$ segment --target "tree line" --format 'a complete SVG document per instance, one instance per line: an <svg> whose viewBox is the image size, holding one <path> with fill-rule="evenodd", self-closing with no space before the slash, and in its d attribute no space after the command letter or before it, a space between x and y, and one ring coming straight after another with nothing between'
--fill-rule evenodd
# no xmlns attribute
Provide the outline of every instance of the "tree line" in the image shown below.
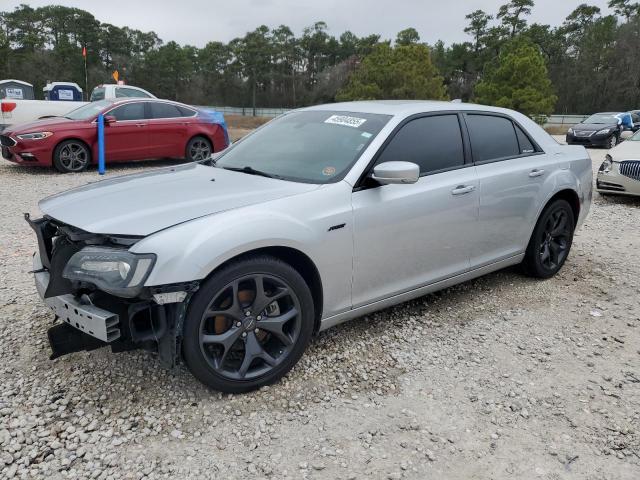
<svg viewBox="0 0 640 480"><path fill-rule="evenodd" d="M60 6L33 8L23 4L9 12L0 12L0 70L5 78L15 78L33 83L38 96L47 81L74 81L84 87L85 77L82 49L86 47L89 88L110 81L115 69L127 83L145 88L158 96L195 104L273 107L296 107L317 103L366 98L410 98L459 99L516 108L526 113L588 113L599 110L622 110L640 108L640 4L627 0L610 0L608 12L587 4L580 5L557 27L528 22L534 0L512 0L493 12L477 10L466 15L468 41L446 45L441 40L432 45L423 43L414 27L403 30L391 41L376 34L360 37L348 31L337 37L330 34L325 22L316 22L297 35L285 24L273 29L263 25L229 42L211 41L201 48L161 40L157 34L101 22L84 10Z"/></svg>

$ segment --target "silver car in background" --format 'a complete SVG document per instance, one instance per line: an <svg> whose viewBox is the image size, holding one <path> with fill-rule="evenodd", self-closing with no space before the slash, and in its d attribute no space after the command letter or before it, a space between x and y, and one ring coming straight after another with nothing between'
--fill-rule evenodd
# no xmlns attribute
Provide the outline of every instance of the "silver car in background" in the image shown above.
<svg viewBox="0 0 640 480"><path fill-rule="evenodd" d="M511 110L465 104L440 102L374 101L325 105L297 110L275 119L212 160L101 181L41 200L42 219L26 218L37 233L39 251L33 258L37 290L62 322L48 331L53 356L110 345L113 351L143 348L157 352L162 364L171 367L182 359L200 381L220 391L243 392L274 382L288 372L304 353L313 333L371 312L519 263L534 277L547 278L557 273L569 255L574 231L587 215L592 199L592 165L584 147L560 145L527 117Z"/></svg>
<svg viewBox="0 0 640 480"><path fill-rule="evenodd" d="M640 132L636 132L633 136L609 151L597 174L596 187L599 193L604 194L627 195L640 196Z"/></svg>

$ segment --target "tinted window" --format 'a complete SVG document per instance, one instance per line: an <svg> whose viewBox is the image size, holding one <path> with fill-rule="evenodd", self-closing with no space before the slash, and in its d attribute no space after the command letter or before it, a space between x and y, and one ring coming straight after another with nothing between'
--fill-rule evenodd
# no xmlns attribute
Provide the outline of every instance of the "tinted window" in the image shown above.
<svg viewBox="0 0 640 480"><path fill-rule="evenodd" d="M512 121L503 117L471 114L466 117L474 160L477 162L488 161L508 157L516 156L520 154L520 149Z"/></svg>
<svg viewBox="0 0 640 480"><path fill-rule="evenodd" d="M419 164L421 174L449 168L462 166L464 162L464 152L461 132L457 115L443 115L419 118L411 121L401 128L384 150L377 162L378 164L389 161L405 161Z"/></svg>
<svg viewBox="0 0 640 480"><path fill-rule="evenodd" d="M146 98L150 98L150 96L144 92L139 90L130 88L122 87L116 87L116 97L120 98L125 97Z"/></svg>
<svg viewBox="0 0 640 480"><path fill-rule="evenodd" d="M519 126L514 124L521 154L530 154L535 152L536 148L528 137L524 132Z"/></svg>
<svg viewBox="0 0 640 480"><path fill-rule="evenodd" d="M131 103L120 106L108 113L110 115L115 116L118 121L135 120L140 120L145 119L144 102L139 102L137 103Z"/></svg>
<svg viewBox="0 0 640 480"><path fill-rule="evenodd" d="M155 119L170 118L180 117L183 116L178 107L177 106L165 103L160 103L150 102L151 110L151 118Z"/></svg>
<svg viewBox="0 0 640 480"><path fill-rule="evenodd" d="M105 90L107 90L103 87L97 87L95 88L94 88L91 94L90 99L91 102L96 101L103 100L105 97Z"/></svg>

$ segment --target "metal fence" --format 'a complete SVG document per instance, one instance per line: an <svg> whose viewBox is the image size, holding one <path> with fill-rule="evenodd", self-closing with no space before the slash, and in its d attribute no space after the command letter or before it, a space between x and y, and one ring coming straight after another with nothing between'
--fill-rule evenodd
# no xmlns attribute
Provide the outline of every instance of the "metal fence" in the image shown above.
<svg viewBox="0 0 640 480"><path fill-rule="evenodd" d="M547 116L545 124L542 126L547 127L557 127L566 126L568 127L581 122L587 118L588 118L588 115L554 115Z"/></svg>
<svg viewBox="0 0 640 480"><path fill-rule="evenodd" d="M240 107L218 106L199 106L199 108L212 109L227 115L251 116L262 117L270 117L272 118L287 112L292 109L278 108L256 108L255 110L251 107Z"/></svg>

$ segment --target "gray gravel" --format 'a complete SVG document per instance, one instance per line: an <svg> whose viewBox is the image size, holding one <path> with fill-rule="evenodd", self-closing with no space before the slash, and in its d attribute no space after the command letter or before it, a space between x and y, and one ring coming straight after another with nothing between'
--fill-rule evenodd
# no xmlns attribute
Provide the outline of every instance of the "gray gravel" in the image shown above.
<svg viewBox="0 0 640 480"><path fill-rule="evenodd" d="M640 475L640 362L640 200L596 198L590 217L578 235L569 261L559 276L544 283L523 277L514 268L359 319L321 334L296 368L280 383L248 395L228 396L206 390L183 369L170 373L160 369L152 355L140 352L112 354L107 350L78 353L49 362L46 331L53 318L37 297L29 271L35 238L21 216L25 210L37 215L37 199L98 178L94 171L69 176L0 162L0 207L4 218L0 238L0 380L0 478L45 479L74 478L125 479L188 478L389 478L638 479ZM145 163L109 169L109 175L133 172L159 164ZM605 151L591 151L596 169Z"/></svg>

